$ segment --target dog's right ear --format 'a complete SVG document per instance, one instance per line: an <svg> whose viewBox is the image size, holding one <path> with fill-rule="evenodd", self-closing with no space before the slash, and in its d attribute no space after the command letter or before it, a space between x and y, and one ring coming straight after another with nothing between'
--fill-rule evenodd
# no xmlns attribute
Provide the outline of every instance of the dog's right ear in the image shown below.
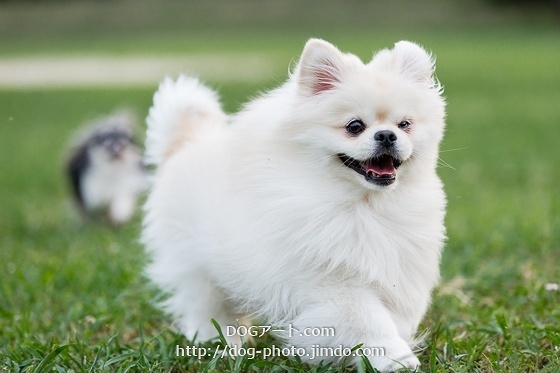
<svg viewBox="0 0 560 373"><path fill-rule="evenodd" d="M401 41L396 43L392 52L394 64L402 75L414 81L421 83L431 83L434 69L434 61L429 53L417 44L407 41Z"/></svg>
<svg viewBox="0 0 560 373"><path fill-rule="evenodd" d="M305 95L316 95L332 89L338 85L341 81L341 69L343 62L341 58L341 52L331 44L321 39L310 39L306 44L302 53L297 69L297 80L302 93Z"/></svg>

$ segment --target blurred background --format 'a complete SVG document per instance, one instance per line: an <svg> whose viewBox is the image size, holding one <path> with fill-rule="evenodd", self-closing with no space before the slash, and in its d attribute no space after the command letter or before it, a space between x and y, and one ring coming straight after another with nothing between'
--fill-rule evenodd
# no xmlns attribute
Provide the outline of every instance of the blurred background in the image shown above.
<svg viewBox="0 0 560 373"><path fill-rule="evenodd" d="M284 81L309 37L320 37L368 61L374 52L403 39L415 41L432 51L437 60L437 76L445 88L448 118L439 171L450 202L446 221L449 237L442 265L442 281L423 326L434 331L432 348L421 354L421 361L442 369L462 367L483 369L557 370L558 366L560 303L557 287L560 280L560 150L560 5L559 1L455 0L398 1L336 0L189 0L95 0L1 0L0 7L0 354L4 370L39 365L56 346L77 342L49 363L71 369L102 367L95 356L105 350L105 363L125 350L137 351L144 335L152 337L168 327L167 318L153 307L154 294L140 274L146 259L139 244L140 214L119 228L82 220L75 211L63 167L71 136L84 123L123 107L133 111L141 119L137 135L141 144L145 118L159 80L183 72L199 76L222 94L224 106L230 112L255 95ZM148 362L162 359L155 351Z"/></svg>

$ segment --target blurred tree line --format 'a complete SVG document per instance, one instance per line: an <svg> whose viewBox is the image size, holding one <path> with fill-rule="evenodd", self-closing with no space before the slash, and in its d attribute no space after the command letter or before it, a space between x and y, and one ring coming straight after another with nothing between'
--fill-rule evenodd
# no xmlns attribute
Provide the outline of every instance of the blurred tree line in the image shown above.
<svg viewBox="0 0 560 373"><path fill-rule="evenodd" d="M548 9L553 12L560 18L560 0L484 0L490 5L501 7L510 7L526 9L533 8ZM92 2L99 2L104 0L0 0L0 4L13 3L43 3L41 4L50 3L73 2L79 1ZM105 1L110 2L110 0Z"/></svg>
<svg viewBox="0 0 560 373"><path fill-rule="evenodd" d="M556 14L560 15L560 0L487 0L489 3L500 6L509 6L526 7L528 8L537 6L542 8L543 7L549 8L549 9L553 10Z"/></svg>

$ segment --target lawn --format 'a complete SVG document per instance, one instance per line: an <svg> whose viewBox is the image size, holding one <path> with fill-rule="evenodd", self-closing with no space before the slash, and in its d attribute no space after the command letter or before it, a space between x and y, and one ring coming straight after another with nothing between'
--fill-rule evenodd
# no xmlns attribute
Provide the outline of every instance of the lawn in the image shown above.
<svg viewBox="0 0 560 373"><path fill-rule="evenodd" d="M420 330L428 330L426 348L419 354L424 372L535 371L556 372L560 370L560 293L547 284L560 284L560 157L558 134L560 111L560 31L541 11L523 17L518 13L475 8L458 1L453 14L446 2L432 0L431 5L453 16L434 18L417 9L418 17L403 16L404 28L389 25L386 8L381 8L378 26L366 25L363 33L354 30L367 16L357 11L354 24L345 12L341 23L328 24L340 9L334 8L318 20L301 10L297 19L274 18L266 12L252 18L237 12L219 31L213 28L224 19L212 19L208 26L198 17L181 12L190 23L182 28L179 3L154 14L153 33L139 32L153 8L138 8L119 30L120 17L109 18L131 2L116 2L113 9L86 3L55 2L51 7L41 3L0 4L0 56L94 53L119 54L182 54L200 52L257 52L273 55L277 67L260 83L209 82L221 92L226 109L233 112L248 98L284 79L289 64L296 59L307 36L322 36L367 60L373 51L402 38L414 39L435 52L438 64L437 75L444 86L448 105L448 121L439 170L448 196L448 239L442 262L442 280ZM80 222L74 213L61 168L67 142L74 129L84 121L123 106L133 108L142 119L147 113L155 86L129 88L0 89L0 367L6 371L210 371L249 371L338 372L346 369L322 365L312 368L292 359L219 359L176 356L176 345L186 346L190 343L170 329L169 319L154 305L159 295L140 274L147 259L139 242L140 217L118 229ZM33 6L61 19L53 27L33 10ZM259 349L275 343L268 337L257 341ZM75 21L84 12L94 18L89 23ZM17 27L24 20L36 26L30 30ZM95 17L106 21L96 34ZM199 345L214 349L218 340ZM210 12L200 1L197 12ZM297 25L285 32L285 23ZM67 15L60 12L63 6L69 7ZM360 2L351 2L355 12ZM437 28L433 22L445 19Z"/></svg>

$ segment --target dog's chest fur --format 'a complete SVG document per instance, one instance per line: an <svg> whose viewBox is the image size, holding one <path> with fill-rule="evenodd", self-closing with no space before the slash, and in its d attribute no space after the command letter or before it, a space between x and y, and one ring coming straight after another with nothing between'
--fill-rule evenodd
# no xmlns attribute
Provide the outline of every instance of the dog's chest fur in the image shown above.
<svg viewBox="0 0 560 373"><path fill-rule="evenodd" d="M295 277L318 284L332 284L373 289L388 308L414 324L420 321L430 298L430 292L439 277L439 261L445 235L443 223L445 199L437 179L424 188L416 186L414 190L389 191L372 195L367 199L332 201L332 192L326 193L327 189L305 187L287 190L282 187L275 189L244 191L252 196L253 203L245 205L253 221L243 223L244 227L237 233L250 238L243 244L253 246L251 251L256 258L263 257L263 263L256 260L255 275L289 281ZM269 273L276 270L283 271L284 275ZM263 288L263 293L270 297L270 292ZM237 283L233 288L238 289L244 285ZM275 258L267 263L266 258ZM256 277L249 281L258 282Z"/></svg>

